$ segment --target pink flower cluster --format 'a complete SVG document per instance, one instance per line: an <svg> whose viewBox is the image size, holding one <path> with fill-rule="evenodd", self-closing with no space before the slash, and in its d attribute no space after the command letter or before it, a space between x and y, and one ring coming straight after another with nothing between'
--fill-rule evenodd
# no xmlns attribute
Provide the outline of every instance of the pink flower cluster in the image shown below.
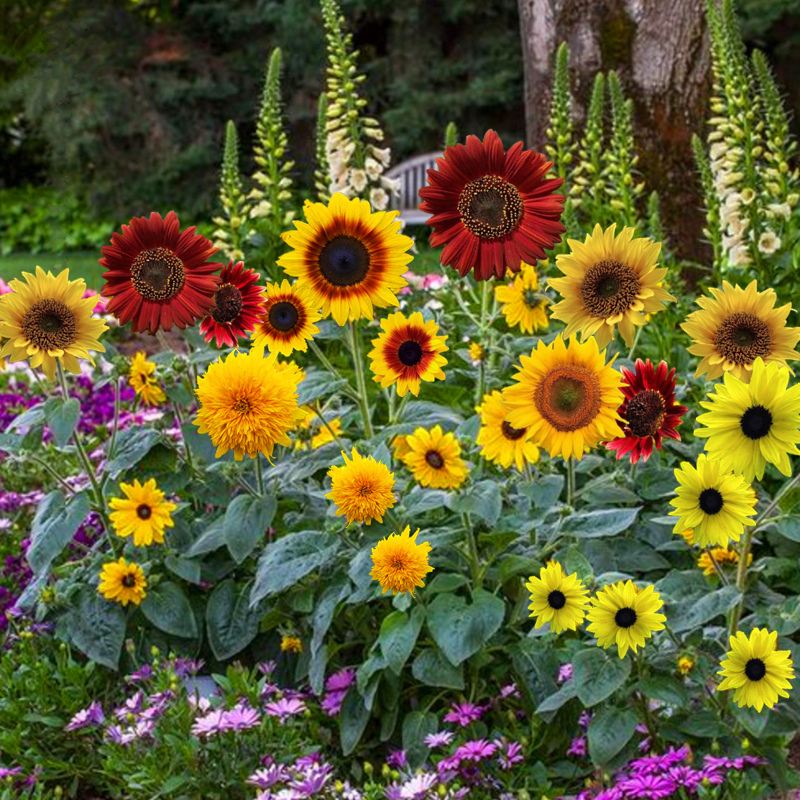
<svg viewBox="0 0 800 800"><path fill-rule="evenodd" d="M415 290L420 291L429 290L437 290L443 287L449 282L449 277L435 273L429 273L424 275L420 275L412 271L407 271L403 275L409 285L399 290L397 294L402 295L410 294Z"/></svg>

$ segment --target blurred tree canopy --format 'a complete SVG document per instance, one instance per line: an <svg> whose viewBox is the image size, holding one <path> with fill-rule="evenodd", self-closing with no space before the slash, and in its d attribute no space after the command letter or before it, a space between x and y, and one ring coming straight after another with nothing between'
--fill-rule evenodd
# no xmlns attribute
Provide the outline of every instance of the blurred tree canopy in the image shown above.
<svg viewBox="0 0 800 800"><path fill-rule="evenodd" d="M319 8L315 0L0 0L0 186L40 180L85 195L93 206L119 218L174 206L193 215L209 216L214 206L226 119L235 120L248 158L266 61L272 48L280 44L285 55L283 91L293 155L307 181L313 169L313 135L317 97L324 85L325 48ZM382 116L396 159L439 147L447 121L456 120L461 130L480 133L492 125L507 141L524 137L521 51L515 0L408 0L392 4L379 0L344 0L342 5L360 52L360 62L370 78L366 88L374 112Z"/></svg>

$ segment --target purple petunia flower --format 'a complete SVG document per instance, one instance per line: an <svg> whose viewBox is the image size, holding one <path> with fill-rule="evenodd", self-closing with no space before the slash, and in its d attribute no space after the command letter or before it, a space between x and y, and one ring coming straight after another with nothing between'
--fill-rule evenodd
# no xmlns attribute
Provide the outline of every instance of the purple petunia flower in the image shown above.
<svg viewBox="0 0 800 800"><path fill-rule="evenodd" d="M580 715L578 719L578 724L584 731L588 730L588 729L592 716L591 712L584 710Z"/></svg>
<svg viewBox="0 0 800 800"><path fill-rule="evenodd" d="M501 768L505 770L511 769L512 766L523 761L524 757L522 751L522 746L517 742L512 741L507 744L504 751L498 757L498 761Z"/></svg>
<svg viewBox="0 0 800 800"><path fill-rule="evenodd" d="M482 739L478 740L473 740L469 741L457 748L452 757L457 758L461 761L472 761L477 762L489 757L497 750L497 745Z"/></svg>
<svg viewBox="0 0 800 800"><path fill-rule="evenodd" d="M264 708L265 712L271 716L277 716L282 725L288 717L298 714L303 713L306 709L305 703L301 700L283 697L282 699L266 704Z"/></svg>
<svg viewBox="0 0 800 800"><path fill-rule="evenodd" d="M445 722L451 722L463 727L467 727L473 722L481 718L485 711L485 707L467 702L460 704L453 704L450 711L443 718Z"/></svg>
<svg viewBox="0 0 800 800"><path fill-rule="evenodd" d="M144 664L140 669L126 676L125 681L132 683L136 683L148 680L154 675L154 670L150 664Z"/></svg>
<svg viewBox="0 0 800 800"><path fill-rule="evenodd" d="M19 766L11 768L6 768L0 767L0 780L2 780L22 774L23 768Z"/></svg>
<svg viewBox="0 0 800 800"><path fill-rule="evenodd" d="M99 702L94 701L86 708L76 713L65 727L64 731L72 731L84 728L93 725L100 725L105 721L105 717L102 707Z"/></svg>
<svg viewBox="0 0 800 800"><path fill-rule="evenodd" d="M351 668L345 668L329 676L326 681L325 687L327 691L346 691L354 683L356 676L356 670Z"/></svg>
<svg viewBox="0 0 800 800"><path fill-rule="evenodd" d="M427 747L433 749L439 747L445 746L451 743L454 737L454 733L447 731L442 731L431 734L425 736L424 741Z"/></svg>

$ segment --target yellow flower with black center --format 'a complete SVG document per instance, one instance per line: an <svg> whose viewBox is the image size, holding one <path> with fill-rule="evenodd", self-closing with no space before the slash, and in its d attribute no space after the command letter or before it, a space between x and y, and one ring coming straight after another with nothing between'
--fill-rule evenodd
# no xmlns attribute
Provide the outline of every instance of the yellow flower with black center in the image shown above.
<svg viewBox="0 0 800 800"><path fill-rule="evenodd" d="M598 645L605 649L612 645L617 645L620 658L624 657L629 648L636 652L638 647L644 647L646 639L651 637L654 631L663 630L666 616L657 612L664 605L659 595L651 585L640 591L631 580L618 582L603 588L591 601L593 607L586 613L590 623L586 628L596 636Z"/></svg>
<svg viewBox="0 0 800 800"><path fill-rule="evenodd" d="M134 562L128 562L121 556L118 561L107 563L103 565L100 575L98 590L103 597L127 607L129 602L138 606L146 595L147 582L142 568Z"/></svg>
<svg viewBox="0 0 800 800"><path fill-rule="evenodd" d="M310 299L307 293L296 283L292 285L284 279L280 286L276 283L267 284L264 309L253 330L252 337L254 344L266 346L269 350L287 356L296 350L307 352L308 343L319 330L313 323L321 319L318 309Z"/></svg>
<svg viewBox="0 0 800 800"><path fill-rule="evenodd" d="M275 445L291 446L291 441L287 435L306 415L297 405L298 370L276 368L277 354L265 357L263 346L254 346L247 354L236 350L225 359L220 358L209 366L205 374L199 377L196 392L200 404L194 424L198 426L198 432L209 434L213 444L217 447L216 458L233 449L235 460L241 461L246 453L251 458L256 458L260 452L270 459Z"/></svg>
<svg viewBox="0 0 800 800"><path fill-rule="evenodd" d="M755 279L745 289L724 281L722 289L710 288L712 297L700 297L697 302L701 309L690 314L681 327L694 341L688 352L702 357L694 376L706 375L707 380L713 380L729 373L746 383L750 381L754 362L758 358L785 366L787 359L795 360L800 357L795 349L800 338L800 329L785 326L791 307L791 302L775 309L776 293L770 288L759 293Z"/></svg>
<svg viewBox="0 0 800 800"><path fill-rule="evenodd" d="M303 647L301 639L294 636L284 635L281 640L280 648L282 652L290 652L298 654L302 653Z"/></svg>
<svg viewBox="0 0 800 800"><path fill-rule="evenodd" d="M0 339L7 339L0 352L0 359L7 357L10 363L30 359L31 369L41 367L49 381L54 382L58 360L70 373L81 374L81 368L78 359L86 359L94 366L94 361L89 351L106 352L97 338L108 328L105 322L92 316L98 297L83 298L86 287L84 279L70 281L68 268L55 276L37 266L35 275L23 272L24 281L15 279L8 283L13 291L0 295Z"/></svg>
<svg viewBox="0 0 800 800"><path fill-rule="evenodd" d="M632 347L636 327L645 325L645 315L663 310L663 303L676 299L659 285L668 270L657 267L661 244L645 238L633 238L634 229L626 227L615 237L616 224L603 231L599 223L583 242L568 240L572 252L556 256L556 265L566 277L549 279L549 285L558 290L564 299L552 307L552 317L566 323L565 337L580 330L583 342L594 335L600 348L611 343L616 325L628 347Z"/></svg>
<svg viewBox="0 0 800 800"><path fill-rule="evenodd" d="M767 463L772 463L785 476L791 475L790 455L800 455L800 385L788 387L790 370L776 362L765 364L761 357L754 361L751 380L747 384L729 372L725 374L724 383L716 386L708 401L701 401L700 405L709 411L697 417L698 424L706 426L695 430L695 436L707 439L705 447L710 460L719 461L721 470L743 475L747 481L763 478Z"/></svg>
<svg viewBox="0 0 800 800"><path fill-rule="evenodd" d="M403 461L410 451L407 441L407 436L403 435L397 435L392 440L391 445L394 457L399 461Z"/></svg>
<svg viewBox="0 0 800 800"><path fill-rule="evenodd" d="M166 401L166 396L155 379L156 364L148 360L145 351L138 351L131 359L129 371L129 384L147 406L153 406L158 405Z"/></svg>
<svg viewBox="0 0 800 800"><path fill-rule="evenodd" d="M526 584L531 600L529 617L537 617L535 628L539 628L546 623L550 624L551 631L557 634L565 630L576 630L585 618L585 607L589 601L588 594L577 574L565 576L561 565L555 562L551 562L540 570L540 577L531 576Z"/></svg>
<svg viewBox="0 0 800 800"><path fill-rule="evenodd" d="M442 368L448 361L440 354L448 349L445 344L447 336L438 336L438 327L433 320L424 323L422 313L416 311L408 319L400 312L396 312L381 320L382 333L372 341L374 348L368 355L375 380L385 388L395 384L397 394L402 397L409 391L416 397L419 393L421 381L444 380L446 376Z"/></svg>
<svg viewBox="0 0 800 800"><path fill-rule="evenodd" d="M525 437L548 451L551 457L560 454L565 458L573 457L580 460L586 448L595 446L599 441L609 441L623 435L618 410L624 399L621 389L622 377L612 366L613 362L605 363L605 351L601 352L594 337L581 345L573 336L568 346L560 335L548 346L540 340L529 356L522 356L515 379L518 383L503 390L502 401L509 411L505 419L514 428L526 430Z"/></svg>
<svg viewBox="0 0 800 800"><path fill-rule="evenodd" d="M514 464L519 471L523 471L525 463L534 464L539 461L539 449L533 442L525 437L526 430L514 428L505 420L508 410L503 404L501 391L494 391L484 397L483 403L477 409L481 417L481 425L475 442L481 447L481 453L486 459L506 468Z"/></svg>
<svg viewBox="0 0 800 800"><path fill-rule="evenodd" d="M771 709L781 697L787 698L792 687L790 680L795 678L790 650L777 651L777 632L754 628L748 637L741 631L730 637L731 650L720 664L722 668L718 673L724 677L717 691L734 689L734 701L741 707L753 707L759 712L766 706Z"/></svg>
<svg viewBox="0 0 800 800"><path fill-rule="evenodd" d="M331 492L325 496L331 499L337 506L336 516L345 515L348 523L357 522L369 524L375 519L382 523L384 513L396 503L393 492L394 476L382 462L378 462L372 457L364 458L353 448L351 462L342 450L345 466L332 466L327 474L332 478Z"/></svg>
<svg viewBox="0 0 800 800"><path fill-rule="evenodd" d="M408 525L401 534L394 534L380 541L372 550L371 554L373 565L370 575L373 579L379 581L383 593L391 590L393 594L408 592L413 596L415 587L424 587L424 576L434 568L428 565L428 557L432 546L427 542L417 543L416 538L419 533L419 528L412 536Z"/></svg>
<svg viewBox="0 0 800 800"><path fill-rule="evenodd" d="M685 655L679 658L677 664L677 668L681 675L686 676L691 672L695 665L694 659L689 656Z"/></svg>
<svg viewBox="0 0 800 800"><path fill-rule="evenodd" d="M401 222L396 219L397 211L371 213L369 202L335 193L327 204L306 202L304 209L307 222L295 220L296 231L282 233L282 239L294 249L277 260L287 274L298 278L297 286L307 290L312 304L321 308L323 317L331 315L339 325L362 318L373 319L373 306L383 307L399 305L395 292L408 284L402 276L413 257L408 252L413 239L399 233Z"/></svg>
<svg viewBox="0 0 800 800"><path fill-rule="evenodd" d="M502 304L501 310L509 327L519 326L522 332L531 334L537 331L546 331L549 325L547 311L550 300L540 292L538 276L534 267L523 262L522 269L514 278L511 284L498 286L495 290L495 296L498 302Z"/></svg>
<svg viewBox="0 0 800 800"><path fill-rule="evenodd" d="M444 433L439 424L430 430L419 428L405 438L408 451L402 460L421 486L439 489L450 489L459 487L467 479L468 469L461 457L461 448L453 432Z"/></svg>
<svg viewBox="0 0 800 800"><path fill-rule="evenodd" d="M171 514L178 506L174 503L166 501L164 492L158 489L155 479L150 479L142 485L137 478L132 484L121 483L120 488L124 494L125 498L110 498L109 505L113 512L109 515L116 533L121 537L133 536L134 546L147 546L153 543L164 543L164 529L175 526Z"/></svg>
<svg viewBox="0 0 800 800"><path fill-rule="evenodd" d="M705 454L700 454L695 468L688 462L682 462L680 468L675 469L674 473L679 485L676 490L677 497L669 502L675 508L668 513L678 518L672 532L682 535L687 528L692 528L692 543L704 547L711 545L727 545L730 540L738 541L744 531L744 527L756 524L750 517L755 515L755 496L742 475L722 472L720 462L709 461Z"/></svg>

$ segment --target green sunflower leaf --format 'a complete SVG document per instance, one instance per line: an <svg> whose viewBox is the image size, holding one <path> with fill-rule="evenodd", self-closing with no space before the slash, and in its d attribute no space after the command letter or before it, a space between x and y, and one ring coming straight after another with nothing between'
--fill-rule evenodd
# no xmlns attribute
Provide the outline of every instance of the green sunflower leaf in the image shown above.
<svg viewBox="0 0 800 800"><path fill-rule="evenodd" d="M611 761L625 746L633 736L638 720L636 714L628 709L619 709L612 707L605 707L594 716L589 725L588 734L588 749L593 762L598 765L604 765Z"/></svg>
<svg viewBox="0 0 800 800"><path fill-rule="evenodd" d="M631 659L619 658L616 648L608 652L596 647L583 650L577 654L573 660L574 675L573 680L577 688L577 695L585 707L591 707L605 700L624 685L631 673Z"/></svg>
<svg viewBox="0 0 800 800"><path fill-rule="evenodd" d="M227 509L223 523L225 542L230 553L237 563L242 563L264 538L266 531L273 519L277 508L276 498L271 495L260 497L244 494L234 498Z"/></svg>

